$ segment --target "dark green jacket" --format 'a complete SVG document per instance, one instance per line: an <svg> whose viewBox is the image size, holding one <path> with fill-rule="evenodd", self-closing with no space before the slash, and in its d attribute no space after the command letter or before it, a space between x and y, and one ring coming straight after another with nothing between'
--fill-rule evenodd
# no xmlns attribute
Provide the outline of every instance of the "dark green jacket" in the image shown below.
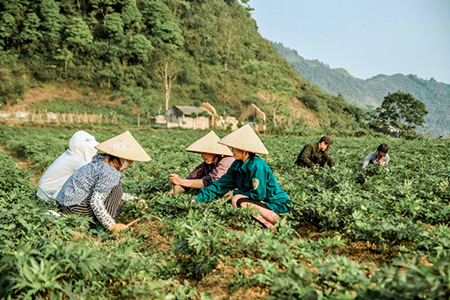
<svg viewBox="0 0 450 300"><path fill-rule="evenodd" d="M195 200L199 202L206 202L211 201L217 196L221 197L230 190L234 190L233 195L240 194L247 196L253 200L262 201L272 210L278 214L288 212L291 202L287 194L279 187L275 178L270 168L261 158L254 156L247 159L244 164L241 160L235 160L228 170L227 173L207 187L203 187Z"/></svg>
<svg viewBox="0 0 450 300"><path fill-rule="evenodd" d="M334 161L328 155L326 152L319 149L319 143L311 143L306 145L300 153L297 158L295 162L296 165L304 167L312 167L317 164L323 166L326 162L330 167L334 167L335 165Z"/></svg>

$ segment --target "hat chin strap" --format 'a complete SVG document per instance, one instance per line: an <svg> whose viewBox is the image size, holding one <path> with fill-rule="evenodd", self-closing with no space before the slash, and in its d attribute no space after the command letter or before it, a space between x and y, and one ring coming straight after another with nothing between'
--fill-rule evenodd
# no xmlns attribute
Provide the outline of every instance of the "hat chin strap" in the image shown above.
<svg viewBox="0 0 450 300"><path fill-rule="evenodd" d="M243 150L243 154L244 158L242 161L245 163L248 158L250 157L249 151Z"/></svg>
<svg viewBox="0 0 450 300"><path fill-rule="evenodd" d="M120 171L127 169L130 165L131 163L132 162L126 159L125 160L122 164L119 170Z"/></svg>

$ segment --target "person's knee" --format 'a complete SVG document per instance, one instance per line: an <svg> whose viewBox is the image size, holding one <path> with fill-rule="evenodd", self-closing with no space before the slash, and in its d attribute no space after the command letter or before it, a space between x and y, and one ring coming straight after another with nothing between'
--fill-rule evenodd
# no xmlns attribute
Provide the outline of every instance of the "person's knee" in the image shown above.
<svg viewBox="0 0 450 300"><path fill-rule="evenodd" d="M233 196L232 201L233 206L237 207L241 207L241 205L244 199L245 199L249 198L245 196L240 194L238 194Z"/></svg>
<svg viewBox="0 0 450 300"><path fill-rule="evenodd" d="M231 201L233 206L236 207L240 207L241 202L239 197L234 196Z"/></svg>

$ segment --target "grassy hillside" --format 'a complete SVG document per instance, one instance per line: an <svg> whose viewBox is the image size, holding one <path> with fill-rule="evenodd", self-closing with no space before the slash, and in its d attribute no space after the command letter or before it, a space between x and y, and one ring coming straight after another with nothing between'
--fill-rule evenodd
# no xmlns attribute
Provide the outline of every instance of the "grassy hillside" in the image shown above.
<svg viewBox="0 0 450 300"><path fill-rule="evenodd" d="M295 107L302 107L313 112L320 131L329 130L337 132L367 130L357 120L358 110L350 105L341 97L326 94L296 73L290 64L280 57L274 46L258 34L256 21L252 19L248 5L233 0L189 1L166 0L162 1L146 0L77 1L73 0L60 1L48 0L29 1L23 0L13 2L2 0L0 4L0 10L5 13L0 28L0 57L3 63L1 69L0 104L7 106L20 102L26 90L31 87L53 85L79 89L84 95L99 93L112 95L111 99L124 99L123 103L141 114L151 114L162 111L175 104L191 104L195 101L208 101L218 109L219 113L236 115L253 102L259 105L268 115L270 125L274 116L287 124L307 123L301 114L294 114Z"/></svg>
<svg viewBox="0 0 450 300"><path fill-rule="evenodd" d="M325 91L334 95L342 95L348 101L356 104L362 107L369 105L374 106L379 106L383 101L385 96L399 90L411 94L416 98L425 103L429 114L425 117L426 125L431 133L435 135L441 135L449 132L450 122L450 85L444 83L438 82L432 78L428 80L421 79L415 75L411 75L396 74L391 76L383 75L378 75L366 80L359 79L352 76L344 69L332 69L327 65L317 60L307 60L300 56L296 50L290 49L285 47L279 43L274 44L281 56L291 63L296 71L303 77L308 79Z"/></svg>

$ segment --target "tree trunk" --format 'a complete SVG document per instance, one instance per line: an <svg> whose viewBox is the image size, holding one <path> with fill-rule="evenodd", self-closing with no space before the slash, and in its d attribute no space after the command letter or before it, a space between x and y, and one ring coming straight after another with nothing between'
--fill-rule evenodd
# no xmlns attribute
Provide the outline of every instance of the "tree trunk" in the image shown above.
<svg viewBox="0 0 450 300"><path fill-rule="evenodd" d="M274 127L277 127L276 118L276 109L273 107L272 106L273 111L273 115Z"/></svg>
<svg viewBox="0 0 450 300"><path fill-rule="evenodd" d="M165 92L166 108L166 112L169 108L170 93L171 87L171 79L168 73L169 71L169 64L167 61L164 65L164 80Z"/></svg>

